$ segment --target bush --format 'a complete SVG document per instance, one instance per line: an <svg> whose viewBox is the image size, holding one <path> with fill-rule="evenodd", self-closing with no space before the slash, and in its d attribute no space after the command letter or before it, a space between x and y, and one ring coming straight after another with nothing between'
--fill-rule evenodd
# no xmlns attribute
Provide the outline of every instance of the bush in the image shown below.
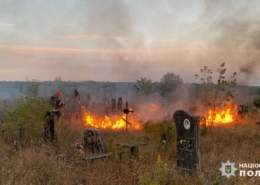
<svg viewBox="0 0 260 185"><path fill-rule="evenodd" d="M237 83L235 78L237 74L236 72L233 72L232 77L231 75L230 79L226 79L226 72L225 63L222 63L218 69L217 72L217 78L214 84L213 76L213 72L205 66L201 70L201 85L202 83L203 91L201 97L202 104L208 109L212 110L213 114L214 116L217 108L221 108L224 106L234 98L234 88ZM198 73L194 76L199 79L199 77ZM211 121L211 126L213 126L213 121Z"/></svg>
<svg viewBox="0 0 260 185"><path fill-rule="evenodd" d="M37 138L42 137L42 133L43 131L42 127L44 116L46 112L46 111L51 109L51 107L49 103L49 100L45 100L36 98L28 98L25 103L18 105L16 109L8 110L5 113L5 118L3 126L4 126L4 130L6 130L6 134L11 137L12 140L16 138L18 138L20 129L22 128L24 132L20 133L20 137L23 136L23 138Z"/></svg>
<svg viewBox="0 0 260 185"><path fill-rule="evenodd" d="M150 137L155 140L160 141L163 134L165 134L168 141L174 141L175 139L175 129L173 125L172 124L168 124L164 122L160 121L154 122L150 121L146 121L148 122L143 123L143 129L145 132L147 137L150 138Z"/></svg>
<svg viewBox="0 0 260 185"><path fill-rule="evenodd" d="M256 108L260 109L260 97L258 97L253 100L253 104Z"/></svg>
<svg viewBox="0 0 260 185"><path fill-rule="evenodd" d="M152 176L150 172L146 172L144 176L139 176L139 184L142 185L163 185L167 183L167 177L169 169L167 167L167 163L163 163L161 159L160 155L158 155L157 160L156 167L155 165L155 170L156 170L154 174Z"/></svg>

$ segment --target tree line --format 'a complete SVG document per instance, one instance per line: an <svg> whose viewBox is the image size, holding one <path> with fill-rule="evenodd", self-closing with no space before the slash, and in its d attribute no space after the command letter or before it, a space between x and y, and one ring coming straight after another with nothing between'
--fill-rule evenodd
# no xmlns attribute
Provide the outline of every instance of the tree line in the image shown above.
<svg viewBox="0 0 260 185"><path fill-rule="evenodd" d="M136 80L136 84L133 86L136 93L146 96L148 96L153 92L159 92L161 96L165 96L164 97L170 94L174 91L175 91L178 86L184 83L181 77L177 74L177 75L171 72L164 74L163 76L160 81L161 82L152 82L152 80L150 79L141 77L140 79Z"/></svg>

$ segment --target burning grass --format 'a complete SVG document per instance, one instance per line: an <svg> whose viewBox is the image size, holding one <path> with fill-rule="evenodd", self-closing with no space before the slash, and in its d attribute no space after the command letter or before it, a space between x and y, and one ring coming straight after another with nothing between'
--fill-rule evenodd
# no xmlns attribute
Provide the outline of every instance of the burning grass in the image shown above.
<svg viewBox="0 0 260 185"><path fill-rule="evenodd" d="M62 118L56 125L58 139L56 144L52 145L42 145L39 147L38 142L32 138L27 137L22 140L17 140L18 144L17 148L10 147L13 138L7 138L7 140L0 139L0 156L0 184L77 184L93 184L97 185L110 184L138 184L139 178L149 172L153 178L156 173L156 167L158 155L160 155L163 162L166 163L169 170L167 177L167 184L193 184L197 185L202 184L200 178L195 174L191 175L185 174L175 169L176 165L176 144L173 138L164 145L161 144L159 135L165 128L162 122L148 122L142 129L136 130L131 130L128 135L128 139L135 140L143 140L148 141L148 145L139 148L139 157L135 160L129 160L125 154L121 164L117 158L115 141L122 141L127 139L124 130L114 130L102 129L101 132L104 140L110 151L114 153L110 159L99 160L95 161L92 173L89 168L89 163L81 160L70 146L75 140L83 138L83 132L86 127L84 123L73 120L69 121ZM228 181L226 177L222 177L220 172L221 162L231 161L236 163L238 169L238 163L260 163L260 140L259 125L255 124L255 120L245 121L244 119L243 124L237 123L222 126L214 127L205 135L201 136L201 166L203 179L216 184L260 184L260 177L238 177L238 172L235 177L231 177ZM57 158L58 153L64 155L64 158ZM173 126L173 133L175 132L175 127Z"/></svg>
<svg viewBox="0 0 260 185"><path fill-rule="evenodd" d="M237 105L235 104L230 103L228 104L222 108L216 108L215 111L211 110L207 110L209 111L205 114L206 120L206 124L207 126L211 126L213 123L215 127L216 126L221 126L225 124L225 125L232 124L237 120L239 116L237 112Z"/></svg>
<svg viewBox="0 0 260 185"><path fill-rule="evenodd" d="M126 114L120 111L116 111L115 113L111 114L99 114L88 111L85 107L81 107L82 117L83 115L83 121L85 125L90 127L102 129L120 130L124 130L126 127L126 121L130 124L129 129L134 130L140 130L142 126L140 122L141 118L142 120L142 116L137 113L132 114L128 114L126 119ZM166 112L165 109L162 108L152 103L153 104L148 104L140 106L139 109L140 109L147 114L149 113L149 118L151 118L154 116L161 117L165 116ZM130 112L133 108L129 108Z"/></svg>
<svg viewBox="0 0 260 185"><path fill-rule="evenodd" d="M126 125L126 120L129 122L126 118L126 115L122 114L116 114L112 116L106 116L108 115L100 116L96 115L86 111L84 111L83 120L84 118L84 123L85 125L90 127L103 129L120 130L125 129ZM137 121L133 121L135 122L131 123L132 125L131 129L136 130L142 129L141 128L141 124Z"/></svg>

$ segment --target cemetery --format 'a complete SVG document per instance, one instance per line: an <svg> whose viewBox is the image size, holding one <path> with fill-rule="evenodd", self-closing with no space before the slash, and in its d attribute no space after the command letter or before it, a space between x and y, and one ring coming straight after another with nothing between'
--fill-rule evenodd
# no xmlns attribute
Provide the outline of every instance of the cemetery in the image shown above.
<svg viewBox="0 0 260 185"><path fill-rule="evenodd" d="M140 108L119 97L117 101L112 98L110 106L98 113L95 106L87 108L80 105L78 114L70 114L65 108L62 112L63 116L55 121L55 142L51 143L43 141L43 130L42 120L38 125L30 124L31 118L27 117L17 119L19 123L12 127L4 123L12 117L5 116L1 125L0 151L1 155L1 184L15 184L21 181L30 181L34 184L161 184L221 184L242 182L247 183L258 184L259 180L254 178L250 179L242 179L237 176L228 179L220 173L221 162L229 161L239 163L245 163L249 161L258 161L260 143L259 126L256 122L257 111L245 105L227 105L236 108L220 113L223 120L223 126L219 121L214 127L210 127L211 114L203 115L193 114L186 104L169 114L162 110L163 106L152 104L142 105L142 109L147 108L151 114L163 113L165 119L143 121L138 119ZM25 104L30 104L23 111L29 111L33 110L36 115L38 109L47 105L49 101L41 100L28 100ZM225 122L230 114L233 120ZM22 114L17 112L18 117Z"/></svg>
<svg viewBox="0 0 260 185"><path fill-rule="evenodd" d="M0 185L260 185L260 29L260 0L241 1L187 0L183 1L173 0L154 1L148 0L76 0L36 1L2 0L0 6L0 136Z"/></svg>

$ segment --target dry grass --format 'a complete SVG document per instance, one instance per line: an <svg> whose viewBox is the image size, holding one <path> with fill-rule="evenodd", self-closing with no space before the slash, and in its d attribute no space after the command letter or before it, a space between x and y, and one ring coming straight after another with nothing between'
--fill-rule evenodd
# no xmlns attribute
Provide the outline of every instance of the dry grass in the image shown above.
<svg viewBox="0 0 260 185"><path fill-rule="evenodd" d="M18 144L17 148L10 147L11 140L0 139L0 184L19 184L23 185L34 184L40 184L83 185L87 184L104 185L119 185L138 184L139 176L143 175L147 172L155 173L155 168L157 156L161 155L162 161L168 164L169 171L167 184L171 185L190 184L198 185L203 184L201 179L195 174L192 175L184 174L176 169L176 146L175 142L169 142L165 145L161 144L152 131L147 135L150 139L147 146L140 147L138 158L135 160L129 159L125 154L121 163L119 163L116 153L109 159L98 160L94 161L94 166L92 172L89 168L89 163L80 159L70 145L77 139L82 139L85 127L75 121L61 120L56 126L57 142L53 145L49 144L39 146L37 141L33 138L29 139L17 140ZM260 126L256 124L254 120L223 127L215 127L205 135L201 136L201 166L203 179L213 184L260 184L260 177L240 177L237 171L236 176L229 179L222 177L220 172L221 162L228 161L235 162L238 169L238 163L260 163ZM126 136L124 131L115 131L101 130L102 135L111 152L117 153L115 142L126 140ZM144 131L130 131L128 138L134 140L145 135ZM65 158L57 158L57 154L64 154Z"/></svg>

